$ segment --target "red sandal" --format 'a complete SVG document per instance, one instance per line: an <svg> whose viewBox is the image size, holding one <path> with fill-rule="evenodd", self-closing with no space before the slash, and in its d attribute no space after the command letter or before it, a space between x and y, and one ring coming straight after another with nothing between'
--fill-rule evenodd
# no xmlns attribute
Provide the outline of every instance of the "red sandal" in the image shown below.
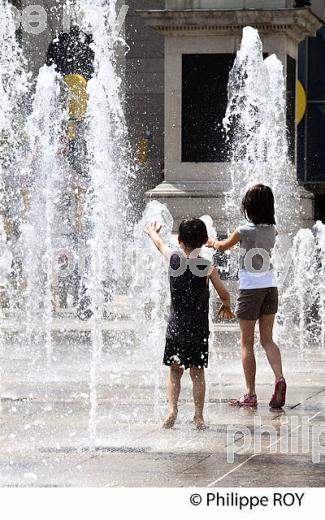
<svg viewBox="0 0 325 520"><path fill-rule="evenodd" d="M269 404L270 407L275 409L280 408L281 408L285 405L286 397L286 391L287 387L285 379L282 377L277 380L275 386L275 390L271 400Z"/></svg>
<svg viewBox="0 0 325 520"><path fill-rule="evenodd" d="M254 408L257 407L257 398L256 394L246 394L237 400L231 400L230 399L229 404L233 406L244 407L250 407Z"/></svg>

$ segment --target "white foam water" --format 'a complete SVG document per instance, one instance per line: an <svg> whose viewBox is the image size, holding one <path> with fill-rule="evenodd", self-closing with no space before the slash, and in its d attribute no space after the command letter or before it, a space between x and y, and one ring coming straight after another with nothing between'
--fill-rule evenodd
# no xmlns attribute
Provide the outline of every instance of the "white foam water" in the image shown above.
<svg viewBox="0 0 325 520"><path fill-rule="evenodd" d="M53 67L48 68L45 64L41 69L38 76L31 114L28 118L26 125L26 132L29 137L27 152L25 175L25 180L29 195L30 207L27 224L22 225L23 268L26 278L26 331L27 343L30 348L34 333L41 339L45 336L47 364L51 365L52 350L53 286L53 275L55 267L53 263L54 250L53 245L55 215L59 196L58 189L58 182L63 173L63 160L60 155L61 137L64 130L63 124L66 119L66 112L59 103L60 87L58 77Z"/></svg>
<svg viewBox="0 0 325 520"><path fill-rule="evenodd" d="M294 167L289 157L286 120L286 89L282 62L274 55L263 59L263 47L257 30L250 27L244 27L242 41L229 77L228 90L228 104L224 124L230 149L229 155L231 178L231 189L226 195L226 208L231 230L242 218L240 211L241 200L249 187L259 183L265 184L271 187L275 195L277 223L280 235L293 227L299 210L297 196L298 185L295 179Z"/></svg>
<svg viewBox="0 0 325 520"><path fill-rule="evenodd" d="M23 184L24 149L28 138L24 131L24 119L26 114L25 103L28 90L29 75L26 71L26 64L20 47L16 38L16 32L15 20L11 4L6 0L0 0L0 7L1 14L0 19L0 116L0 209L7 238L7 245L14 255L16 266L22 259L18 258L17 243L19 236L19 229L22 222L23 206L21 193ZM8 302L8 311L17 312L22 308L21 295L19 291L21 284L21 271L16 269L11 278L6 280L6 286L9 297Z"/></svg>
<svg viewBox="0 0 325 520"><path fill-rule="evenodd" d="M90 300L92 356L90 370L90 401L91 405L89 427L91 447L95 445L96 433L97 389L97 371L103 346L103 318L105 303L104 283L109 278L109 290L111 300L116 296L118 281L114 267L119 260L117 254L127 235L127 213L128 209L127 180L130 173L128 151L127 131L124 116L122 86L117 60L119 49L119 44L123 43L118 31L117 16L117 0L106 2L100 0L78 0L76 8L81 25L89 29L89 13L96 11L98 16L91 28L94 42L92 47L95 53L95 75L88 83L89 101L87 116L88 129L87 136L87 145L90 185L88 193L87 209L91 230L89 261L89 271L87 275L86 285Z"/></svg>
<svg viewBox="0 0 325 520"><path fill-rule="evenodd" d="M139 356L143 358L143 363L149 367L148 380L154 385L154 409L155 421L160 419L161 411L159 407L162 400L160 393L161 368L166 329L166 323L169 301L168 274L168 260L159 253L151 239L144 233L147 225L155 223L162 225L160 235L167 245L173 248L172 239L173 219L166 205L154 200L148 203L141 219L134 228L135 264L134 275L131 290L134 314L136 341Z"/></svg>

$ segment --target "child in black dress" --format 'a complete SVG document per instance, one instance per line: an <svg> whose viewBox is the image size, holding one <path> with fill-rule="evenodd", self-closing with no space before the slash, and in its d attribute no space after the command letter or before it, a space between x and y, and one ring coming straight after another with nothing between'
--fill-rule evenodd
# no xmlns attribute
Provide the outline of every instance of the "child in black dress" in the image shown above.
<svg viewBox="0 0 325 520"><path fill-rule="evenodd" d="M166 344L164 356L164 364L170 367L168 386L169 413L163 424L163 428L172 428L176 421L178 410L177 406L181 387L180 383L184 370L189 369L193 384L193 393L195 408L194 423L198 429L206 429L203 413L205 394L205 383L204 368L208 367L209 309L209 281L210 279L223 303L218 313L221 318L234 319L230 306L230 296L222 282L215 267L208 261L199 256L201 247L209 240L205 223L199 219L184 220L180 225L178 239L180 246L180 251L172 252L159 235L162 226L155 223L146 227L145 231L153 241L160 252L170 260L169 271L171 298L171 305L166 337Z"/></svg>

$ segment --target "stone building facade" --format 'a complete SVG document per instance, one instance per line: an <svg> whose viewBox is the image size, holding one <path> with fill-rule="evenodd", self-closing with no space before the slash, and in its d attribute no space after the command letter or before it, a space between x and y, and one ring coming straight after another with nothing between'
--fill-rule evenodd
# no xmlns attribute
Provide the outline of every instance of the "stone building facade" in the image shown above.
<svg viewBox="0 0 325 520"><path fill-rule="evenodd" d="M134 162L137 166L136 177L131 192L138 215L143 207L146 193L160 185L165 178L175 181L184 168L181 160L174 161L172 149L177 154L180 146L175 128L178 123L171 118L174 109L173 103L177 102L177 96L170 97L166 90L165 77L170 85L177 80L170 72L165 70L166 62L166 52L171 51L172 45L180 45L181 39L174 40L166 38L163 30L154 30L148 24L148 20L137 11L190 10L232 9L257 10L278 9L283 10L292 8L295 0L217 0L127 0L119 0L119 6L127 4L128 12L123 29L128 51L121 59L121 69L125 79L125 110ZM30 35L22 30L21 39L31 69L35 74L44 62L49 43L62 28L63 10L66 1L38 0L37 4L43 6L47 14L47 28L39 34ZM325 210L321 212L325 202L322 195L325 182L325 162L316 183L308 180L308 171L306 174L306 157L301 155L300 160L304 167L304 176L300 179L316 196L316 205L318 212L314 211L313 216L325 219ZM187 162L186 169L190 174L193 190L197 192L204 188L198 185L209 181L211 167L218 169L218 162L213 165L204 164L201 168L202 177L198 178L197 168ZM325 18L325 0L312 0L312 11L320 18ZM229 35L224 48L229 47L228 52L235 52L239 44L239 35ZM11 0L18 9L29 7L36 3L28 0ZM196 44L203 51L207 41L203 30L201 38L196 38ZM182 207L182 202L172 193L174 206ZM277 49L271 45L269 49L280 54L284 49ZM196 10L193 14L195 25L200 14ZM220 186L215 186L216 192L223 191L222 181ZM196 199L203 214L202 200ZM152 196L161 195L157 189ZM179 55L181 49L175 49L175 53ZM176 217L181 218L182 208ZM171 106L166 107L165 99ZM186 199L186 189L182 197ZM325 98L325 79L324 81L324 100ZM308 27L312 32L315 28Z"/></svg>

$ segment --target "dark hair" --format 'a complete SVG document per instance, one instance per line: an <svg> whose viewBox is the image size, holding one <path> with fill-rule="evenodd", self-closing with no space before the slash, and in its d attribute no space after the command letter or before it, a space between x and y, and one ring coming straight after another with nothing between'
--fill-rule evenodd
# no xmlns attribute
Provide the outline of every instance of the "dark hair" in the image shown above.
<svg viewBox="0 0 325 520"><path fill-rule="evenodd" d="M188 219L182 221L179 227L179 240L184 243L188 247L193 249L201 248L208 240L208 234L207 229L205 224L202 220L198 219Z"/></svg>
<svg viewBox="0 0 325 520"><path fill-rule="evenodd" d="M276 224L275 217L274 196L271 188L262 184L258 184L250 188L246 193L242 201L242 211L246 219L256 225L261 224Z"/></svg>

